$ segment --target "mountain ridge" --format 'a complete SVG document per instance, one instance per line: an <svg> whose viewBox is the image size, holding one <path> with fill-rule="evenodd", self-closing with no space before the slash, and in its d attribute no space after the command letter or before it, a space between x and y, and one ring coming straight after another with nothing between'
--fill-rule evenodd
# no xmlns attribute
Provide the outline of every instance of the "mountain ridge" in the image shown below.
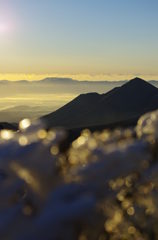
<svg viewBox="0 0 158 240"><path fill-rule="evenodd" d="M70 102L54 112L42 117L42 118L46 123L49 127L54 127L58 126L63 127L68 127L68 128L85 126L100 125L106 124L117 121L121 121L127 119L137 116L141 115L147 111L153 110L158 107L157 101L158 97L158 89L149 83L142 79L138 78L134 78L123 85L123 86L115 88L105 94L91 93L86 94L82 94L77 97Z"/></svg>

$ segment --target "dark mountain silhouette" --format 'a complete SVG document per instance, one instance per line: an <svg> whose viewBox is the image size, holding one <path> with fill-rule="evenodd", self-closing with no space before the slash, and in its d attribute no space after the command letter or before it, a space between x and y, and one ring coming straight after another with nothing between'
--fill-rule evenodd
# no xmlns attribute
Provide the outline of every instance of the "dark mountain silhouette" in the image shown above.
<svg viewBox="0 0 158 240"><path fill-rule="evenodd" d="M18 129L18 124L17 123L13 123L1 122L0 125L0 130L4 130L2 129L8 130L17 131Z"/></svg>
<svg viewBox="0 0 158 240"><path fill-rule="evenodd" d="M110 124L116 122L123 121L134 118L138 117L144 113L154 109L158 108L158 89L149 83L139 78L135 78L121 86L114 89L105 94L90 93L86 94L82 94L61 108L54 112L43 117L42 118L46 123L48 127L60 126L70 128L75 128L85 126L94 126L99 125Z"/></svg>

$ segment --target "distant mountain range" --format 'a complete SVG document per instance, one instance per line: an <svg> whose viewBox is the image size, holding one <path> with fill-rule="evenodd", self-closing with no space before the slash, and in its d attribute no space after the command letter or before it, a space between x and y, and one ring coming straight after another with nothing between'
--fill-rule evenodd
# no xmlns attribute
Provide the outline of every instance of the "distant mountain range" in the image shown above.
<svg viewBox="0 0 158 240"><path fill-rule="evenodd" d="M122 84L126 82L128 80L116 81L94 81L82 80L84 81L77 80L70 78L44 78L46 79L38 80L31 81L25 80L14 81L4 80L0 80L0 84L82 84L84 83L89 84L87 83L92 84L112 84L120 82Z"/></svg>
<svg viewBox="0 0 158 240"><path fill-rule="evenodd" d="M83 83L90 84L111 84L120 83L120 85L124 84L124 83L128 82L128 80L112 81L105 81L107 80L100 81L96 80L98 81L93 80L95 81L81 80L83 81L73 79L71 78L59 78L54 77L50 78L46 78L41 80L32 81L24 80L14 81L4 80L0 80L0 84L85 84ZM151 80L147 82L150 82L152 84L157 84L158 82L158 80Z"/></svg>
<svg viewBox="0 0 158 240"><path fill-rule="evenodd" d="M122 87L117 87L108 92L104 94L92 93L82 94L73 100L56 111L47 115L41 118L46 122L48 127L57 127L57 126L69 128L75 128L102 125L109 124L121 121L125 121L134 118L138 117L144 113L158 108L158 89L149 83L140 78L136 78L126 82Z"/></svg>

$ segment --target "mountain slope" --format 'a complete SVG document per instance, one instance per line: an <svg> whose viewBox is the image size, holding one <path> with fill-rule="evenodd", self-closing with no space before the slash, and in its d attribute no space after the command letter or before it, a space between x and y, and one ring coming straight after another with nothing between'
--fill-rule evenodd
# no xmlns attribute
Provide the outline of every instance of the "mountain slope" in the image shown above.
<svg viewBox="0 0 158 240"><path fill-rule="evenodd" d="M136 78L123 85L123 86L118 88L111 91L111 94L108 93L102 96L101 100L99 104L100 105L95 106L93 110L94 112L89 115L89 123L92 124L96 121L98 124L102 124L104 120L105 123L109 122L113 122L115 120L124 120L124 119L132 117L136 115L141 115L145 110L149 110L154 108L155 107L156 107L155 103L153 104L148 108L147 107L151 99L158 94L158 89L143 80Z"/></svg>
<svg viewBox="0 0 158 240"><path fill-rule="evenodd" d="M81 95L76 98L75 99L58 110L50 114L43 117L42 118L46 123L49 127L60 126L71 128L84 126L88 126L106 124L114 122L120 121L139 116L145 112L158 108L158 89L149 83L139 78L136 78L126 83L121 87L117 87L105 94L90 93Z"/></svg>
<svg viewBox="0 0 158 240"><path fill-rule="evenodd" d="M89 93L87 94L82 94L77 97L69 103L65 105L61 108L54 112L43 117L42 119L44 119L47 123L47 125L56 126L68 126L72 125L73 126L75 125L80 126L82 118L84 121L86 113L93 111L93 109L94 105L99 103L101 95L96 93ZM49 123L50 121L50 125Z"/></svg>

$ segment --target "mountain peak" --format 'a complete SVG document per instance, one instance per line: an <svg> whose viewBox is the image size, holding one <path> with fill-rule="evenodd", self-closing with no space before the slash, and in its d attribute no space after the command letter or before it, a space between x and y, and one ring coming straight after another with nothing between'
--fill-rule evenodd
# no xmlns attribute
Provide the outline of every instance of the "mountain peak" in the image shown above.
<svg viewBox="0 0 158 240"><path fill-rule="evenodd" d="M136 81L137 82L142 81L146 81L141 78L137 77L134 78L130 80L132 81Z"/></svg>
<svg viewBox="0 0 158 240"><path fill-rule="evenodd" d="M157 88L155 87L150 83L140 78L137 77L129 81L121 87L123 88L127 88L132 89L130 88L138 90L146 88L151 89L156 89L157 91Z"/></svg>
<svg viewBox="0 0 158 240"><path fill-rule="evenodd" d="M139 84L143 85L146 84L144 85L151 84L146 81L138 77L137 77L135 78L134 78L127 82L127 85L129 83L137 85L141 85Z"/></svg>

